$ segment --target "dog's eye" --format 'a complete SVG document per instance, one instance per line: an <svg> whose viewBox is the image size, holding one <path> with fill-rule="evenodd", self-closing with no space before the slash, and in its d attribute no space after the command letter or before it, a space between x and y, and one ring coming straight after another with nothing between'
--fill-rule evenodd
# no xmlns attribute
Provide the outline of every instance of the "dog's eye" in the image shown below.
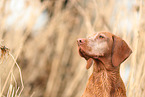
<svg viewBox="0 0 145 97"><path fill-rule="evenodd" d="M99 38L102 39L105 37L101 35L100 34Z"/></svg>

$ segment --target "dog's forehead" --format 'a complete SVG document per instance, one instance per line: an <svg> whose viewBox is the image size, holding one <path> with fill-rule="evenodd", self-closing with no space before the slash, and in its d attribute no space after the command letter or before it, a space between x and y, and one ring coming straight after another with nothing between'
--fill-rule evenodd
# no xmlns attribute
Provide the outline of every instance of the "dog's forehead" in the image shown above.
<svg viewBox="0 0 145 97"><path fill-rule="evenodd" d="M94 38L98 36L98 35L102 35L108 37L112 37L114 35L112 33L108 32L96 32L88 36L89 38L94 37Z"/></svg>

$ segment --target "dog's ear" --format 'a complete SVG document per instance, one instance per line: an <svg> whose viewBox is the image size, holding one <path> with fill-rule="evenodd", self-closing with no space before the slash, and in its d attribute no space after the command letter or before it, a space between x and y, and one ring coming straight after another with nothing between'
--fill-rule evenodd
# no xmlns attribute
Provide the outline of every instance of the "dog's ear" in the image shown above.
<svg viewBox="0 0 145 97"><path fill-rule="evenodd" d="M132 52L132 51L124 40L121 39L121 38L114 35L112 38L113 38L113 42L112 53L112 62L113 66L118 66L125 60L129 57Z"/></svg>

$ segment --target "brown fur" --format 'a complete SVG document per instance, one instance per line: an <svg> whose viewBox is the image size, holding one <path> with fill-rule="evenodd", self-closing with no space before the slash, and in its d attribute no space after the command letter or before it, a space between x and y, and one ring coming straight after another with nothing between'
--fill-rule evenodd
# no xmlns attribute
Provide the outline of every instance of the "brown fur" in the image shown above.
<svg viewBox="0 0 145 97"><path fill-rule="evenodd" d="M123 82L120 76L120 71L119 73L120 65L126 58L128 58L132 51L131 50L128 46L125 41L118 37L108 32L99 32L92 35L85 39L78 39L78 44L80 56L84 57L87 61L87 65L86 67L88 70L91 66L92 65L92 61L94 61L93 70L93 72L88 81L85 91L82 96L83 97L126 97L126 90Z"/></svg>

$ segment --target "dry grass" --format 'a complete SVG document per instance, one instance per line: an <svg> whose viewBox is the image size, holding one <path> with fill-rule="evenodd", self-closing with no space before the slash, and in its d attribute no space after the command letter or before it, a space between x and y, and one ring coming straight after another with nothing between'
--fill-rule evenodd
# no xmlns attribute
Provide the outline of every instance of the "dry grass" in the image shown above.
<svg viewBox="0 0 145 97"><path fill-rule="evenodd" d="M145 43L144 45L145 39L145 18L145 5L144 7L145 2L142 0L102 0L45 0L42 3L38 0L20 0L21 1L25 1L23 7L18 8L15 6L20 4L15 0L0 0L0 36L1 44L9 48L11 56L9 55L4 55L4 58L1 58L0 71L0 95L2 96L15 97L21 95L21 97L64 97L80 97L84 90L89 76L91 72L91 68L88 72L85 68L85 61L78 54L76 42L76 39L80 37L85 37L89 34L99 31L109 31L121 37L129 44L133 51L133 52L129 59L121 65L121 74L126 84L128 97L144 97L145 95ZM38 23L38 19L43 13L47 13L46 18L44 16ZM41 27L36 26L44 21L44 25ZM11 5L10 1L13 1L14 6ZM16 15L12 16L14 12ZM23 87L23 81L24 83L24 90ZM16 59L19 64L16 63ZM20 75L22 70L22 76ZM23 90L21 94L22 88Z"/></svg>

